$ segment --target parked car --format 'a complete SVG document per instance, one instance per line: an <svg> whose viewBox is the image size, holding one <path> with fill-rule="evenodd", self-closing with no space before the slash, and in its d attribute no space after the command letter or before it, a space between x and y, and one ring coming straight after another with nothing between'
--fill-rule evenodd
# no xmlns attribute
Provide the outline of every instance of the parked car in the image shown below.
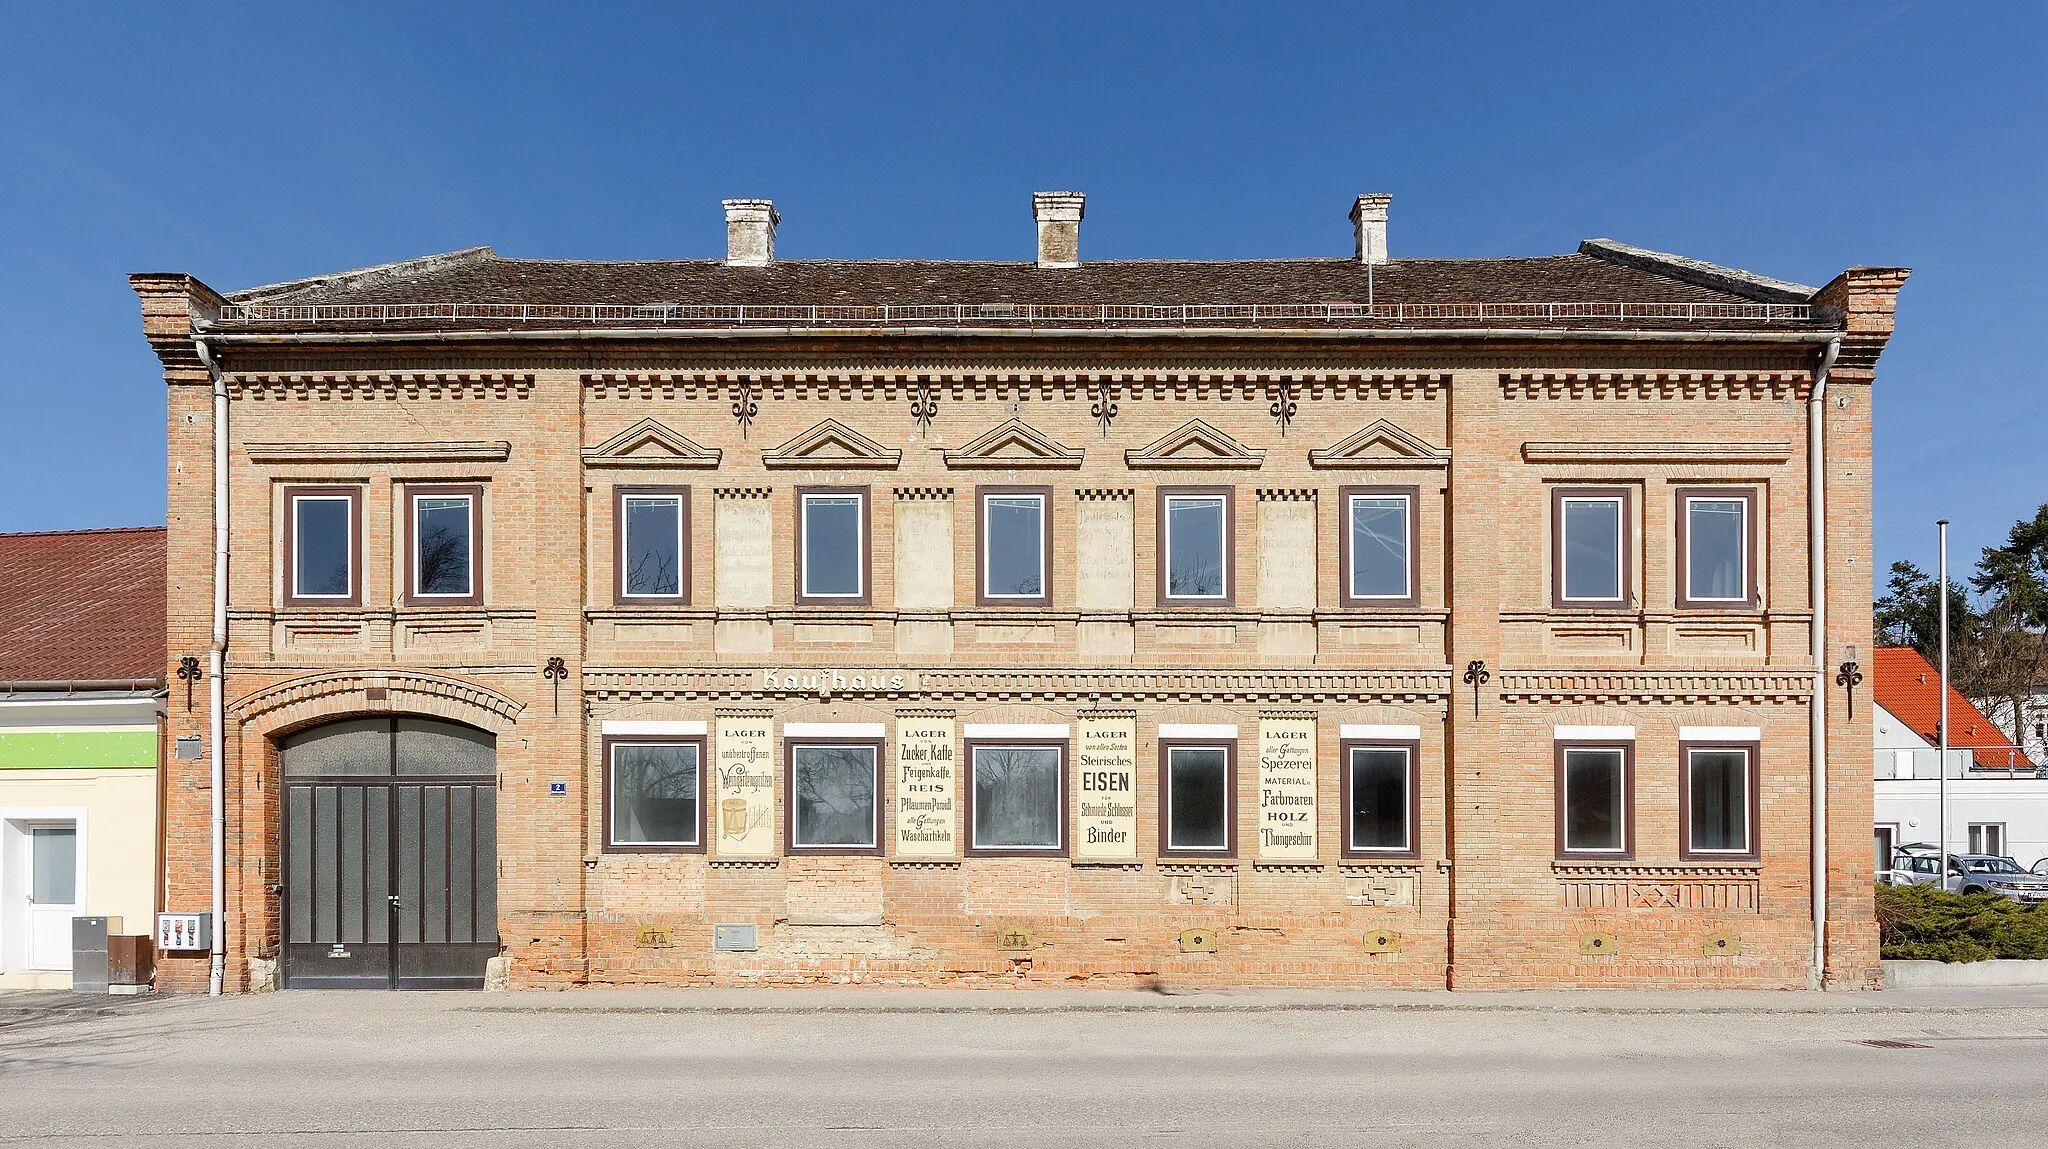
<svg viewBox="0 0 2048 1149"><path fill-rule="evenodd" d="M2039 875L2048 876L2048 857L2044 857L2035 863L2030 872Z"/></svg>
<svg viewBox="0 0 2048 1149"><path fill-rule="evenodd" d="M1945 884L1947 890L1964 893L1998 893L2017 901L2031 904L2048 902L2048 875L2032 873L2022 868L2013 859L1989 855L1963 854L1950 856L1950 871Z"/></svg>
<svg viewBox="0 0 2048 1149"><path fill-rule="evenodd" d="M1894 852L1891 868L1878 876L1880 881L1892 885L1930 885L1934 883L1939 865L1939 848L1928 844L1914 843L1901 846Z"/></svg>

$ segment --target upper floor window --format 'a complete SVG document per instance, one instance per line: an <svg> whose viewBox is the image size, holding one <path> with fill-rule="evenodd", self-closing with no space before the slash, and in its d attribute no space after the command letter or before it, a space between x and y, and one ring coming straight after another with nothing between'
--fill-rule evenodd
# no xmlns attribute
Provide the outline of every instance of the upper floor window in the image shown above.
<svg viewBox="0 0 2048 1149"><path fill-rule="evenodd" d="M1627 607L1629 600L1629 536L1630 518L1629 493L1624 489L1558 489L1553 496L1554 603L1559 607Z"/></svg>
<svg viewBox="0 0 2048 1149"><path fill-rule="evenodd" d="M285 541L284 600L287 605L360 605L359 566L362 534L360 488L349 486L316 487L285 487Z"/></svg>
<svg viewBox="0 0 2048 1149"><path fill-rule="evenodd" d="M1414 543L1418 490L1413 487L1353 487L1343 490L1342 558L1343 600L1345 605L1382 606L1415 605L1417 564Z"/></svg>
<svg viewBox="0 0 2048 1149"><path fill-rule="evenodd" d="M654 601L687 602L689 595L689 501L687 487L619 487L615 493L615 517L617 536L616 596L621 601Z"/></svg>
<svg viewBox="0 0 2048 1149"><path fill-rule="evenodd" d="M799 491L798 569L797 601L824 604L860 605L868 602L869 537L866 488L852 489L805 489Z"/></svg>
<svg viewBox="0 0 2048 1149"><path fill-rule="evenodd" d="M1744 607L1756 604L1754 491L1749 489L1694 489L1678 491L1678 546L1681 583L1680 607Z"/></svg>
<svg viewBox="0 0 2048 1149"><path fill-rule="evenodd" d="M1757 857L1756 826L1758 809L1756 779L1757 747L1753 744L1682 745L1683 777L1680 790L1681 806L1682 857L1695 858L1715 857L1744 859Z"/></svg>
<svg viewBox="0 0 2048 1149"><path fill-rule="evenodd" d="M480 603L479 538L481 534L482 488L477 486L412 487L407 490L410 563L408 599L414 603L463 605Z"/></svg>
<svg viewBox="0 0 2048 1149"><path fill-rule="evenodd" d="M1048 560L1050 549L1049 491L1045 488L983 488L978 492L980 597L983 604L1046 605L1050 602Z"/></svg>
<svg viewBox="0 0 2048 1149"><path fill-rule="evenodd" d="M1560 856L1628 858L1633 854L1632 806L1633 802L1632 744L1557 743L1556 755L1557 849Z"/></svg>
<svg viewBox="0 0 2048 1149"><path fill-rule="evenodd" d="M1159 493L1159 534L1158 545L1159 590L1161 605L1227 605L1231 602L1233 577L1232 494L1230 488L1162 488Z"/></svg>

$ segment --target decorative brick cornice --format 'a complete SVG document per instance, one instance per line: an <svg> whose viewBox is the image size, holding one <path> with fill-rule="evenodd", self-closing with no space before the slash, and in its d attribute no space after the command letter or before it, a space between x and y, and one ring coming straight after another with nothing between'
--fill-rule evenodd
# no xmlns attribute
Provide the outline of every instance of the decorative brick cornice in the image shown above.
<svg viewBox="0 0 2048 1149"><path fill-rule="evenodd" d="M1561 704L1614 703L1719 703L1788 704L1805 702L1811 697L1813 681L1811 673L1787 672L1522 671L1506 670L1499 674L1499 692L1503 702Z"/></svg>
<svg viewBox="0 0 2048 1149"><path fill-rule="evenodd" d="M350 442L328 443L248 443L243 446L252 463L269 464L399 462L502 462L509 458L511 446L507 441L492 442Z"/></svg>
<svg viewBox="0 0 2048 1149"><path fill-rule="evenodd" d="M421 372L417 373L240 373L227 376L230 397L240 401L324 400L529 398L536 378L532 373L465 372Z"/></svg>
<svg viewBox="0 0 2048 1149"><path fill-rule="evenodd" d="M1226 672L956 669L920 669L918 689L899 693L922 700L989 700L993 699L1238 701L1256 705L1337 701L1380 702L1437 702L1449 695L1450 671L1408 671ZM773 697L792 692L762 690L762 671L754 668L678 669L652 667L585 667L583 679L586 692L603 701ZM897 697L899 692L882 692L874 697Z"/></svg>
<svg viewBox="0 0 2048 1149"><path fill-rule="evenodd" d="M1318 492L1312 488L1259 488L1254 491L1258 502L1315 502Z"/></svg>
<svg viewBox="0 0 2048 1149"><path fill-rule="evenodd" d="M1599 442L1530 441L1523 444L1524 460L1533 463L1678 463L1781 464L1790 460L1792 448L1787 442L1616 441Z"/></svg>
<svg viewBox="0 0 2048 1149"><path fill-rule="evenodd" d="M1078 489L1073 492L1077 499L1085 501L1127 501L1132 499L1135 493L1133 488L1091 488L1089 489Z"/></svg>
<svg viewBox="0 0 2048 1149"><path fill-rule="evenodd" d="M714 487L714 498L724 500L765 499L771 496L774 488L770 486L749 486L745 487Z"/></svg>
<svg viewBox="0 0 2048 1149"><path fill-rule="evenodd" d="M1269 402L1272 387L1290 383L1298 396L1316 400L1431 398L1451 383L1449 372L1368 372L1337 370L1260 370L1077 371L1050 366L1009 369L963 369L935 372L910 372L877 366L859 369L590 372L582 376L583 385L598 399L655 398L731 398L745 382L757 396L779 400L876 399L891 393L929 387L951 400L1026 395L1043 400L1087 398L1104 383L1116 388L1121 398Z"/></svg>
<svg viewBox="0 0 2048 1149"><path fill-rule="evenodd" d="M894 497L899 501L941 501L953 499L956 490L951 487L898 487L893 489Z"/></svg>
<svg viewBox="0 0 2048 1149"><path fill-rule="evenodd" d="M1811 374L1803 371L1766 371L1758 372L1551 372L1501 373L1500 380L1504 399L1734 399L1804 399L1811 384Z"/></svg>

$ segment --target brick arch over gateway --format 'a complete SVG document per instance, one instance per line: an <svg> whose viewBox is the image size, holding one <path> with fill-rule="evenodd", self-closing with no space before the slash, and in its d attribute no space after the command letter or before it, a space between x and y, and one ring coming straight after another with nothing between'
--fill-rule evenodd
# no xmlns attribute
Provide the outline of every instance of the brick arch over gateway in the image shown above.
<svg viewBox="0 0 2048 1149"><path fill-rule="evenodd" d="M366 674L346 672L304 676L266 688L229 704L228 714L249 732L273 738L298 729L339 718L379 714L417 715L443 718L502 735L511 730L524 705L492 689L464 679L421 672ZM383 698L371 697L374 690L383 690Z"/></svg>

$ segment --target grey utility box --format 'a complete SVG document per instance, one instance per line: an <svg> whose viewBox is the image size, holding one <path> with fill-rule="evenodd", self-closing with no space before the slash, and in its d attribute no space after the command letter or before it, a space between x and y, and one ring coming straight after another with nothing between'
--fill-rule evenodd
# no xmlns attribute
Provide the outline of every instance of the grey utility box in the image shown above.
<svg viewBox="0 0 2048 1149"><path fill-rule="evenodd" d="M105 916L74 916L72 920L72 988L74 993L107 993L109 986L109 935L120 930L119 919Z"/></svg>

